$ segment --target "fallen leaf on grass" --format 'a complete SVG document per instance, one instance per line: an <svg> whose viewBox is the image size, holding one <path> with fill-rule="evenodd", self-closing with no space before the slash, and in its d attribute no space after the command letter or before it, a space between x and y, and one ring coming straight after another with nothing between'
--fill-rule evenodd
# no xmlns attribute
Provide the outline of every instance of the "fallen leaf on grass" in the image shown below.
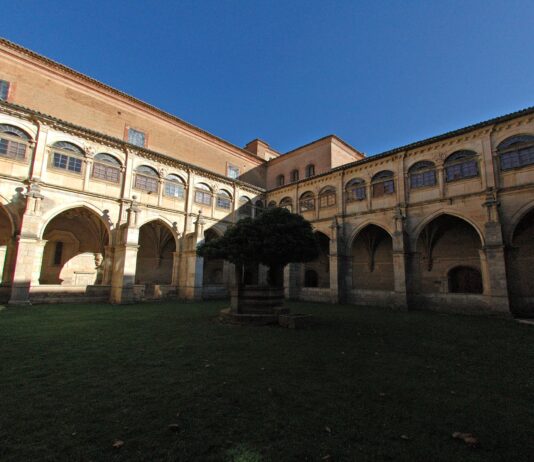
<svg viewBox="0 0 534 462"><path fill-rule="evenodd" d="M331 428L329 426L325 426L325 431L329 433L331 433Z"/></svg>
<svg viewBox="0 0 534 462"><path fill-rule="evenodd" d="M178 432L180 428L178 424L170 424L169 426L168 424L168 429L174 432Z"/></svg>
<svg viewBox="0 0 534 462"><path fill-rule="evenodd" d="M124 444L124 441L120 440L115 440L112 445L113 448L117 449L121 448Z"/></svg>
<svg viewBox="0 0 534 462"><path fill-rule="evenodd" d="M479 440L471 433L453 432L452 437L456 439L460 439L464 441L464 443L470 447L478 447L480 444Z"/></svg>
<svg viewBox="0 0 534 462"><path fill-rule="evenodd" d="M331 461L333 460L331 455L325 455L321 460L327 461Z"/></svg>
<svg viewBox="0 0 534 462"><path fill-rule="evenodd" d="M409 440L412 439L408 436L404 434L400 436L401 439L405 440Z"/></svg>

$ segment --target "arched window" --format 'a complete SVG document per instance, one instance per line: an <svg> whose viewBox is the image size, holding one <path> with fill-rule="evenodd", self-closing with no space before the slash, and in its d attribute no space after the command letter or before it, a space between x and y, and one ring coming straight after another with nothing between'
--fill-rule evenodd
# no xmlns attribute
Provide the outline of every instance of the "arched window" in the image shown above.
<svg viewBox="0 0 534 462"><path fill-rule="evenodd" d="M302 194L299 201L300 211L303 212L314 210L315 210L315 201L314 194L311 192L307 192L303 194Z"/></svg>
<svg viewBox="0 0 534 462"><path fill-rule="evenodd" d="M144 165L143 165L136 168L136 171L134 184L134 188L151 193L158 192L159 181L159 177L157 172L154 168Z"/></svg>
<svg viewBox="0 0 534 462"><path fill-rule="evenodd" d="M242 195L239 199L239 207L238 211L239 215L240 218L251 217L252 217L252 204L251 200L247 197Z"/></svg>
<svg viewBox="0 0 534 462"><path fill-rule="evenodd" d="M318 197L319 201L319 208L325 208L335 206L336 202L336 190L332 187L329 186L324 188L320 192Z"/></svg>
<svg viewBox="0 0 534 462"><path fill-rule="evenodd" d="M270 201L268 204L268 208L275 208L277 206L276 201Z"/></svg>
<svg viewBox="0 0 534 462"><path fill-rule="evenodd" d="M372 182L372 193L373 197L380 197L386 195L393 194L395 191L394 180L394 176L392 171L385 170L378 173L373 177Z"/></svg>
<svg viewBox="0 0 534 462"><path fill-rule="evenodd" d="M429 186L436 186L436 175L435 166L433 162L427 161L420 161L411 166L409 170L410 187L414 189Z"/></svg>
<svg viewBox="0 0 534 462"><path fill-rule="evenodd" d="M185 185L182 179L178 176L173 174L168 174L165 179L164 192L165 196L171 197L179 199L185 199Z"/></svg>
<svg viewBox="0 0 534 462"><path fill-rule="evenodd" d="M119 161L113 156L109 154L105 153L99 153L95 155L93 164L92 173L92 177L97 179L106 181L114 183L120 183L120 169L121 165Z"/></svg>
<svg viewBox="0 0 534 462"><path fill-rule="evenodd" d="M534 164L534 135L520 135L511 137L500 143L497 149L500 159L501 170L508 170Z"/></svg>
<svg viewBox="0 0 534 462"><path fill-rule="evenodd" d="M258 216L264 211L264 202L261 200L257 200L254 205L255 211L255 215Z"/></svg>
<svg viewBox="0 0 534 462"><path fill-rule="evenodd" d="M452 154L446 159L444 164L445 166L446 181L449 182L466 178L470 178L478 176L478 170L477 155L474 151L462 150Z"/></svg>
<svg viewBox="0 0 534 462"><path fill-rule="evenodd" d="M279 175L278 175L276 179L276 185L279 186L283 186L285 183L285 178L283 174Z"/></svg>
<svg viewBox="0 0 534 462"><path fill-rule="evenodd" d="M296 169L292 171L290 177L292 182L295 182L299 180L299 171Z"/></svg>
<svg viewBox="0 0 534 462"><path fill-rule="evenodd" d="M218 208L226 210L230 210L232 205L232 197L228 191L224 190L219 190L218 194L217 192L216 207Z"/></svg>
<svg viewBox="0 0 534 462"><path fill-rule="evenodd" d="M62 141L60 142L56 142L52 147L52 156L51 165L55 168L65 170L71 173L81 174L82 170L84 153L82 149L71 143Z"/></svg>
<svg viewBox="0 0 534 462"><path fill-rule="evenodd" d="M284 208L291 212L292 212L292 199L288 197L284 197L280 202L279 206L280 208Z"/></svg>
<svg viewBox="0 0 534 462"><path fill-rule="evenodd" d="M449 292L456 293L472 293L479 294L483 293L483 287L481 274L479 270L477 269L465 266L459 266L450 270L448 276Z"/></svg>
<svg viewBox="0 0 534 462"><path fill-rule="evenodd" d="M318 275L316 271L311 269L307 269L305 272L304 285L306 287L318 287Z"/></svg>
<svg viewBox="0 0 534 462"><path fill-rule="evenodd" d="M3 157L15 160L24 161L26 158L26 153L30 139L30 137L22 130L14 126L6 124L0 124L0 157Z"/></svg>
<svg viewBox="0 0 534 462"><path fill-rule="evenodd" d="M365 180L358 178L356 178L349 181L346 186L346 198L347 202L350 202L364 200L366 197L366 191Z"/></svg>
<svg viewBox="0 0 534 462"><path fill-rule="evenodd" d="M307 165L305 170L306 178L307 178L311 177L315 175L315 168L314 164L310 164L308 165Z"/></svg>
<svg viewBox="0 0 534 462"><path fill-rule="evenodd" d="M194 202L198 204L210 206L212 203L212 198L213 194L211 189L205 183L200 183L195 186Z"/></svg>

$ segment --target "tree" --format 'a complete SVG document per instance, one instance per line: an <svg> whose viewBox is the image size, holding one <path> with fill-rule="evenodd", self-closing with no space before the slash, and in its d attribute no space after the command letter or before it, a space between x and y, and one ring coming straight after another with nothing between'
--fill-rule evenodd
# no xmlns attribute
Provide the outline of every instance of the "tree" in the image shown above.
<svg viewBox="0 0 534 462"><path fill-rule="evenodd" d="M272 208L264 211L256 219L246 218L241 220L227 230L222 237L200 244L197 249L197 254L202 257L208 257L227 260L240 268L247 265L260 264L266 265L269 269L269 283L274 286L283 286L283 269L288 263L307 262L318 257L318 246L310 223L299 215L294 214L283 208Z"/></svg>

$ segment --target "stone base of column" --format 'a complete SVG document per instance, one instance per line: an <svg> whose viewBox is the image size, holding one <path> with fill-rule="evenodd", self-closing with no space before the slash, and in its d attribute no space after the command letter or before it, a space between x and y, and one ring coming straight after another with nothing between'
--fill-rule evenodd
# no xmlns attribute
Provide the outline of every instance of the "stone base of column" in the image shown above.
<svg viewBox="0 0 534 462"><path fill-rule="evenodd" d="M144 299L145 285L137 284L123 287L112 287L110 297L110 303L115 304L131 304L140 302Z"/></svg>
<svg viewBox="0 0 534 462"><path fill-rule="evenodd" d="M30 289L30 284L29 283L25 284L13 284L11 288L11 296L8 302L8 305L13 306L26 306L31 304L29 297Z"/></svg>

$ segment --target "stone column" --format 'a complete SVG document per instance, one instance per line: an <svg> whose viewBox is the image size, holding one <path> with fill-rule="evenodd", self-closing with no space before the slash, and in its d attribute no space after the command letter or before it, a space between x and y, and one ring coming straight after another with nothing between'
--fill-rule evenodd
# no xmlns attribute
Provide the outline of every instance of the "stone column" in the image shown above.
<svg viewBox="0 0 534 462"><path fill-rule="evenodd" d="M407 276L406 265L407 261L406 248L406 237L404 231L404 223L405 215L404 211L401 207L397 207L394 218L395 220L395 230L393 234L393 270L394 276L395 308L404 310L408 308L407 291Z"/></svg>
<svg viewBox="0 0 534 462"><path fill-rule="evenodd" d="M506 313L510 313L507 282L504 246L501 224L499 220L498 209L499 204L496 198L496 193L492 190L488 190L486 196L486 200L483 205L487 208L487 221L485 225L484 233L485 237L485 245L481 252L481 266L484 290L484 294L491 297L491 310Z"/></svg>
<svg viewBox="0 0 534 462"><path fill-rule="evenodd" d="M6 264L7 258L6 260L7 254L7 245L0 245L0 282L4 280L3 279L4 268Z"/></svg>
<svg viewBox="0 0 534 462"><path fill-rule="evenodd" d="M342 247L340 240L341 236L340 235L341 226L338 222L337 217L334 217L330 226L331 232L329 251L329 265L330 287L330 299L331 303L339 303L343 297L344 288L343 288L341 276L343 274L340 263L342 262L342 258L339 254Z"/></svg>
<svg viewBox="0 0 534 462"><path fill-rule="evenodd" d="M111 283L113 272L114 250L115 250L113 246L105 246L104 259L102 266L103 275L101 285L111 285Z"/></svg>
<svg viewBox="0 0 534 462"><path fill-rule="evenodd" d="M36 182L30 182L27 187L27 191L24 195L26 199L25 211L22 219L20 235L17 238L17 242L11 292L10 305L25 305L30 304L30 289L32 284L37 285L39 280L45 241L41 240L38 235L42 219L41 204L43 197L40 192L39 184Z"/></svg>
<svg viewBox="0 0 534 462"><path fill-rule="evenodd" d="M132 201L131 205L127 210L127 221L117 230L116 243L113 254L113 272L111 280L111 285L110 302L115 304L132 303L139 301L144 296L142 288L135 284L135 280L138 248L139 230L137 223L137 217L140 211L135 201Z"/></svg>
<svg viewBox="0 0 534 462"><path fill-rule="evenodd" d="M194 223L194 232L184 236L183 250L180 267L182 271L179 278L180 282L178 289L179 297L188 300L202 300L203 278L203 259L196 254L196 250L197 244L201 242L204 238L203 228L205 223L200 210Z"/></svg>
<svg viewBox="0 0 534 462"><path fill-rule="evenodd" d="M301 278L302 268L303 265L299 263L289 263L284 269L284 279L285 297L290 300L298 300L300 295Z"/></svg>

